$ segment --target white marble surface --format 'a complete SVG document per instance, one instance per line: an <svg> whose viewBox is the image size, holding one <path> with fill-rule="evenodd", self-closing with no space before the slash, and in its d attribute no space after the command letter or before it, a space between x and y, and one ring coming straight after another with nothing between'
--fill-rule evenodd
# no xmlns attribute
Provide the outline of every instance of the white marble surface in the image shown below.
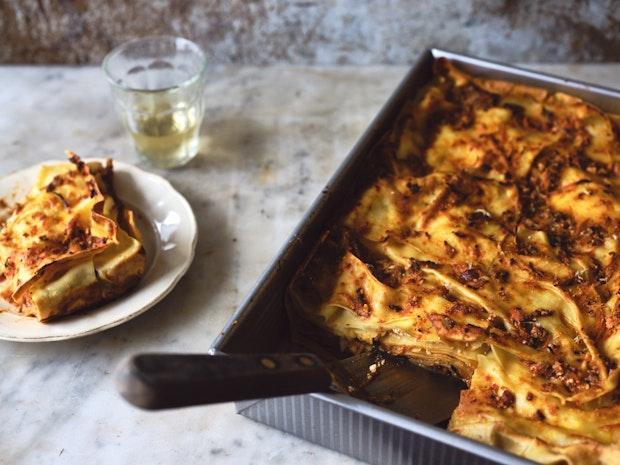
<svg viewBox="0 0 620 465"><path fill-rule="evenodd" d="M186 277L168 297L149 312L128 323L98 335L72 341L34 344L0 342L0 464L118 464L127 463L162 464L353 464L359 462L235 415L232 403L157 413L142 412L129 406L115 393L112 372L125 355L143 350L204 352L301 216L404 73L405 67L273 68L225 68L213 70L206 89L206 116L202 154L187 167L168 172L153 170L169 179L193 206L200 226L196 258ZM28 67L0 67L0 175L54 157L62 157L66 147L84 156L109 156L146 167L135 157L112 107L109 91L98 68ZM538 68L620 88L620 65L559 65Z"/></svg>

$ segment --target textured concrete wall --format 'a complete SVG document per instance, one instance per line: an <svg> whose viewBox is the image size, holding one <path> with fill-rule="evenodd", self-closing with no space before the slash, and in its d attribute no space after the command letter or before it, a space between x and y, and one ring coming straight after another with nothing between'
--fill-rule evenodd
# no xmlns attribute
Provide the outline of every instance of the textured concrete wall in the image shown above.
<svg viewBox="0 0 620 465"><path fill-rule="evenodd" d="M435 45L473 54L510 61L584 62L620 61L620 0L411 0L227 0L133 0L0 0L0 61L12 63L97 63L115 45L134 37L151 34L170 33L184 36L199 42L216 63L264 64L274 63L327 64L409 63L425 48Z"/></svg>

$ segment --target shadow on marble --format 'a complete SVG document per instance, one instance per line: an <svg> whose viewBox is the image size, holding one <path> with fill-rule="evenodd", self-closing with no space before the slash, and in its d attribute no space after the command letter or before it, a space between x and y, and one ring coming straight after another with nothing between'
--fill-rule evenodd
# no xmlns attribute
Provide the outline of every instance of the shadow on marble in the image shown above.
<svg viewBox="0 0 620 465"><path fill-rule="evenodd" d="M226 221L226 216L219 206L211 202L192 198L190 192L184 192L183 186L175 186L187 199L195 210L198 227L198 239L195 258L186 274L168 296L154 308L135 319L107 332L108 337L131 342L139 346L143 343L159 342L165 345L170 345L176 343L176 335L180 334L182 329L195 325L207 318L213 298L218 295L222 288L229 279L233 269L233 244L230 240L231 233ZM205 333L205 351L208 346L208 339Z"/></svg>
<svg viewBox="0 0 620 465"><path fill-rule="evenodd" d="M267 127L256 120L247 118L232 118L209 119L205 117L201 129L201 142L198 156L186 168L200 170L206 169L229 170L243 169L248 170L258 167L267 154L269 131Z"/></svg>

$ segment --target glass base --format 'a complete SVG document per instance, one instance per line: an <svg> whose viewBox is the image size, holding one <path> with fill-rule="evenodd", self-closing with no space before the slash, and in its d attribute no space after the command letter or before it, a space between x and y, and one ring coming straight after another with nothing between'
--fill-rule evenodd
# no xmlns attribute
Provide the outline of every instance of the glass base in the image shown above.
<svg viewBox="0 0 620 465"><path fill-rule="evenodd" d="M190 162L197 156L198 152L183 158L171 159L164 160L157 158L153 158L141 152L137 151L137 153L142 159L146 161L151 165L156 168L163 169L172 169L181 167L186 165Z"/></svg>
<svg viewBox="0 0 620 465"><path fill-rule="evenodd" d="M199 149L199 138L197 137L191 141L184 144L182 146L170 151L161 151L147 152L134 145L136 153L154 167L164 169L169 169L183 166L187 164L197 156Z"/></svg>

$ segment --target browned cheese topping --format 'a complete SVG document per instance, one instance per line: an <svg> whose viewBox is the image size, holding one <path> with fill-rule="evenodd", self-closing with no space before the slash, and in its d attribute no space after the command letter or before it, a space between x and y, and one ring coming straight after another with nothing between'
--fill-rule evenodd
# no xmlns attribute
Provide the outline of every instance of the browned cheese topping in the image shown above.
<svg viewBox="0 0 620 465"><path fill-rule="evenodd" d="M455 432L505 448L534 460L600 464L620 463L620 405L617 400L620 350L620 272L618 262L620 223L620 119L572 96L508 82L483 79L467 75L445 60L435 62L435 78L417 97L406 104L392 131L385 136L378 149L383 169L344 217L335 220L328 234L292 282L289 293L291 309L350 344L375 345L425 367L444 367L469 383L449 426Z"/></svg>
<svg viewBox="0 0 620 465"><path fill-rule="evenodd" d="M114 298L137 284L144 271L144 252L132 211L124 207L115 196L112 182L113 170L111 159L105 166L97 162L86 163L69 151L69 163L42 166L30 191L13 209L0 230L0 296L5 301L2 308L37 318L42 321L74 312Z"/></svg>

